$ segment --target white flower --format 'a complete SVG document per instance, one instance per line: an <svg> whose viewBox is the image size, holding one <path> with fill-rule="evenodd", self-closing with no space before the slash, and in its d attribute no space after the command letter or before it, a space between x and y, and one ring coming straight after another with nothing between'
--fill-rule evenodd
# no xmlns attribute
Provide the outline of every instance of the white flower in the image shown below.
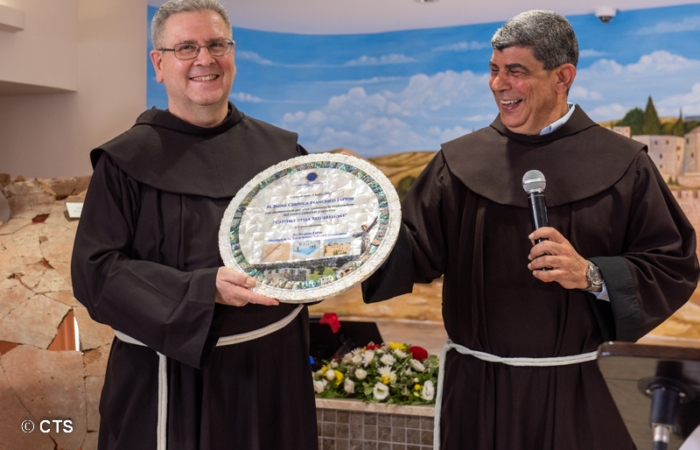
<svg viewBox="0 0 700 450"><path fill-rule="evenodd" d="M358 380L362 380L366 378L367 376L367 372L364 370L360 368L358 368L355 372L355 376L356 376Z"/></svg>
<svg viewBox="0 0 700 450"><path fill-rule="evenodd" d="M407 357L407 354L399 349L395 349L397 350L394 350L394 353L397 357L402 359Z"/></svg>
<svg viewBox="0 0 700 450"><path fill-rule="evenodd" d="M363 355L363 364L364 366L368 366L371 362L373 359L375 355L375 352L371 350L367 350Z"/></svg>
<svg viewBox="0 0 700 450"><path fill-rule="evenodd" d="M421 393L421 396L424 400L429 401L433 400L435 394L435 390L433 382L429 380L424 383Z"/></svg>
<svg viewBox="0 0 700 450"><path fill-rule="evenodd" d="M341 363L346 364L352 361L353 355L352 353L347 353L343 356L342 361L343 362Z"/></svg>
<svg viewBox="0 0 700 450"><path fill-rule="evenodd" d="M389 366L393 365L396 361L396 359L390 354L384 354L380 359L381 362L386 365Z"/></svg>
<svg viewBox="0 0 700 450"><path fill-rule="evenodd" d="M374 387L373 391L373 395L375 399L379 400L383 400L387 398L389 395L389 388L381 382L377 382Z"/></svg>
<svg viewBox="0 0 700 450"><path fill-rule="evenodd" d="M355 393L355 384L350 378L346 378L344 384L344 390L348 393Z"/></svg>
<svg viewBox="0 0 700 450"><path fill-rule="evenodd" d="M385 366L378 369L380 377L381 377L383 383L385 384L389 384L389 383L393 385L396 381L397 377L395 372L393 372L389 366Z"/></svg>
<svg viewBox="0 0 700 450"><path fill-rule="evenodd" d="M333 368L337 368L339 364L334 360L332 362L331 360L330 367Z"/></svg>
<svg viewBox="0 0 700 450"><path fill-rule="evenodd" d="M316 393L322 393L326 386L328 381L324 380L313 381L314 387L314 389Z"/></svg>
<svg viewBox="0 0 700 450"><path fill-rule="evenodd" d="M424 366L420 361L414 359L410 359L412 360L410 361L413 368L414 369L418 372L423 372L426 370Z"/></svg>
<svg viewBox="0 0 700 450"><path fill-rule="evenodd" d="M328 369L325 375L328 380L332 380L335 379L335 371L331 369Z"/></svg>
<svg viewBox="0 0 700 450"><path fill-rule="evenodd" d="M354 354L351 359L352 363L356 365L360 365L362 363L363 359L363 358L362 354L358 352L359 353Z"/></svg>
<svg viewBox="0 0 700 450"><path fill-rule="evenodd" d="M419 383L419 379L418 378L414 378L413 381L415 383Z"/></svg>

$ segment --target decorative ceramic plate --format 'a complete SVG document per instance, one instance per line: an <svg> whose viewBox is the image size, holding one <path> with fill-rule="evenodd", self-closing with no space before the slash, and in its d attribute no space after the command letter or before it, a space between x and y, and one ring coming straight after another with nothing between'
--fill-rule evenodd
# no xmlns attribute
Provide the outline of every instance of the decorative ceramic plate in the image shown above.
<svg viewBox="0 0 700 450"><path fill-rule="evenodd" d="M401 212L399 198L392 184L380 170L362 159L340 154L320 153L290 159L267 169L248 182L233 198L223 217L219 234L220 252L225 265L257 279L257 284L253 291L289 303L315 302L338 294L365 280L385 261L396 242L401 224Z"/></svg>

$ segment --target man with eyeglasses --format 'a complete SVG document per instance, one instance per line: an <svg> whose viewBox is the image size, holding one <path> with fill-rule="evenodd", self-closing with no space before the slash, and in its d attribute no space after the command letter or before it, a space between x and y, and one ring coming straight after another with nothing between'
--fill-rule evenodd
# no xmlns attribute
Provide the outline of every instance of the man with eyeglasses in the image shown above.
<svg viewBox="0 0 700 450"><path fill-rule="evenodd" d="M229 201L248 180L272 164L307 153L297 142L297 135L243 115L228 100L236 72L232 29L226 11L214 0L172 0L159 9L152 21L153 50L151 56L158 82L164 83L168 97L168 110L151 109L143 113L130 130L92 151L93 174L74 245L72 275L75 297L86 306L93 320L112 326L117 334L112 346L100 406L99 449L201 449L317 449L315 405L308 353L308 311L251 292L256 280L222 266L218 246L218 226Z"/></svg>

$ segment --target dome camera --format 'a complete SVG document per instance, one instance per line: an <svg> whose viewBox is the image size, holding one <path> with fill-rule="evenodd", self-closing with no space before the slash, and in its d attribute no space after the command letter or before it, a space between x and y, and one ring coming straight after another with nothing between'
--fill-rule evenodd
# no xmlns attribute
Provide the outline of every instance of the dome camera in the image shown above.
<svg viewBox="0 0 700 450"><path fill-rule="evenodd" d="M603 23L607 23L611 21L615 17L617 13L617 9L610 7L600 7L595 9L595 14L598 19Z"/></svg>

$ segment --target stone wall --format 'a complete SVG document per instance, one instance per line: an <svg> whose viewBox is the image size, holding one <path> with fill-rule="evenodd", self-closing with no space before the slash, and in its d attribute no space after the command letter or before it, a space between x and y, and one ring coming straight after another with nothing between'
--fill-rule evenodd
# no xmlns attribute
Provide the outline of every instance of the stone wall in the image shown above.
<svg viewBox="0 0 700 450"><path fill-rule="evenodd" d="M11 208L10 219L0 226L0 450L52 450L58 447L67 450L92 450L97 448L97 432L99 425L98 403L103 383L107 357L113 336L111 328L96 323L90 319L86 309L73 298L70 274L70 258L78 221L68 219L65 207L65 201L83 201L89 178L19 179L11 180L5 175L0 175L0 184ZM76 351L69 332L67 340L61 337L60 329L71 330L73 317L78 321L82 351ZM43 433L39 428L42 420L71 420L73 430L68 434L63 423L58 427L52 422L43 426L51 432ZM33 432L22 432L22 423L30 419L34 425Z"/></svg>

